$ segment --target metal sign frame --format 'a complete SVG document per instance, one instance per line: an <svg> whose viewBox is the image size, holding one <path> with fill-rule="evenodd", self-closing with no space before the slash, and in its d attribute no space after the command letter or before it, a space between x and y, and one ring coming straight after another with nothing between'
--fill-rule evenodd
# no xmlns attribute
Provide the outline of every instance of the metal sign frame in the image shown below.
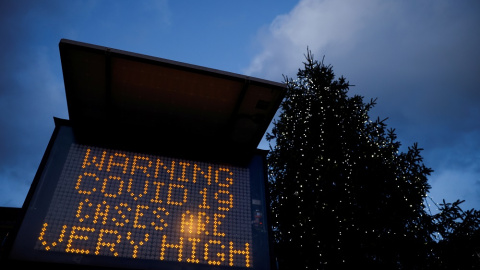
<svg viewBox="0 0 480 270"><path fill-rule="evenodd" d="M105 246L114 243L113 239L94 242L84 248L75 249L72 245L87 241L82 237L98 238L98 234L70 224L73 217L78 226L80 219L88 216L77 213L82 209L82 201L79 202L76 212L68 209L68 204L62 205L56 199L62 191L70 194L62 194L63 199L78 195L79 189L64 187L60 179L65 172L87 162L86 154L69 154L73 145L79 145L72 128L67 120L55 119L56 127L24 206L24 217L12 242L8 258L12 265L32 265L44 264L51 268L74 267L144 269L190 269L194 270L211 269L245 269L266 270L272 268L272 255L269 247L268 204L266 197L265 152L261 152L253 156L249 165L243 168L231 164L207 163L216 165L220 168L238 168L248 173L248 198L243 198L248 204L248 220L225 219L228 214L224 210L223 215L203 219L203 229L198 225L192 234L198 235L198 241L185 238L183 251L177 247L164 236L166 248L156 247L157 257L148 259L137 258L131 253L132 257L113 257L113 248ZM232 184L231 189L224 188L224 192L217 192L216 199L220 206L236 208L238 200L233 185L234 173L217 179L213 172L210 181L217 181L217 186L227 186ZM247 245L233 246L232 241L223 243L219 242L225 235L224 229L230 226L234 226L239 222L250 225L246 230L226 232L230 234L241 234L249 230L251 242ZM48 229L46 219L65 220L65 228L57 228L58 237L48 239L44 232ZM170 217L175 217L177 225L194 226L189 221L198 219L187 215L173 212L175 207L171 207ZM174 182L180 181L191 168L179 165L183 158L173 157L177 162L177 172L172 174L170 180ZM169 249L173 251L180 261L168 261L162 253ZM137 226L154 222L158 223L160 219L139 221L135 217L133 209L131 223L138 222ZM99 166L100 156L96 159L90 156L88 162L92 166ZM107 220L104 210L96 210L98 220ZM111 248L112 252L108 251L98 255L93 254L98 245L97 251ZM172 203L183 202L178 188L177 199L172 199ZM159 153L137 153L138 156L157 156ZM138 163L135 169L146 172L146 167ZM102 230L102 224L93 226L99 233L101 229L106 235L107 230ZM129 237L124 234L115 240L124 241ZM218 254L209 253L208 248L213 249L215 245ZM142 247L138 248L138 239L136 239L138 255L142 252ZM143 194L153 196L153 189ZM46 247L57 249L56 251L47 251ZM120 169L118 162L110 160L110 164L117 164ZM193 161L205 165L207 161ZM81 176L73 181L79 184ZM191 244L195 241L200 244L196 247ZM101 150L109 149L99 145ZM223 222L217 228L216 222ZM92 211L90 222L94 220ZM177 192L171 189L166 193ZM106 157L104 167L108 166ZM162 241L157 238L157 245ZM58 250L61 245L62 252ZM234 198L230 203L229 198ZM101 241L104 247L100 247ZM86 249L90 249L87 255Z"/></svg>

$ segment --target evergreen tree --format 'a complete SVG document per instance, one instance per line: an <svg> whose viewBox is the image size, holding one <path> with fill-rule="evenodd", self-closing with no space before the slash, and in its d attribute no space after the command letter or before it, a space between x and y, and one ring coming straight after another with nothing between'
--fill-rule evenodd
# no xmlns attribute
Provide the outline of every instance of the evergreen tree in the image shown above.
<svg viewBox="0 0 480 270"><path fill-rule="evenodd" d="M284 76L288 91L280 108L281 113L271 132L267 134L267 140L274 143L267 157L275 248L279 269L331 269L367 267L371 269L420 269L428 264L434 242L430 234L433 229L425 224L430 224L431 218L424 210L424 199L430 189L426 178L433 170L424 166L420 148L415 144L405 152L398 151L401 145L396 139L395 129L388 129L384 119L370 120L368 113L375 104L375 100L366 103L360 95L348 96L349 84L344 77L336 78L331 66L315 60L309 50L303 69L299 69L296 80Z"/></svg>
<svg viewBox="0 0 480 270"><path fill-rule="evenodd" d="M430 269L447 270L480 269L480 211L472 209L465 211L461 209L460 204L465 201L458 200L453 203L447 203L443 201L439 208L439 212L431 217L431 226L432 235L436 241L432 247L429 265Z"/></svg>

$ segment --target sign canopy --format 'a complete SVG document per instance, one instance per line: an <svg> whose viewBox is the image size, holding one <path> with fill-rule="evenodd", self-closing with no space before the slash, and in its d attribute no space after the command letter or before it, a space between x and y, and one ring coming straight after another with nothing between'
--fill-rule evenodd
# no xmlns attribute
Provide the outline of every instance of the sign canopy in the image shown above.
<svg viewBox="0 0 480 270"><path fill-rule="evenodd" d="M212 69L100 46L62 39L59 43L69 115L77 134L83 140L102 140L107 144L121 145L125 147L167 151L184 154L199 153L204 157L207 153L214 159L228 160L243 163L257 147L275 114L284 95L285 89L284 84Z"/></svg>

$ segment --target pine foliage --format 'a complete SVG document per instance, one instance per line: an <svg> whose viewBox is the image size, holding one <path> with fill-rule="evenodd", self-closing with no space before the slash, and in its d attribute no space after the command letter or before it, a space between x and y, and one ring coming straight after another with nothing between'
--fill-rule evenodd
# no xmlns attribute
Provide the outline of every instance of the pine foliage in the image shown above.
<svg viewBox="0 0 480 270"><path fill-rule="evenodd" d="M336 269L362 266L371 269L417 269L417 265L425 265L431 245L431 231L424 229L425 220L430 218L424 210L424 200L430 188L426 178L433 171L423 164L422 149L415 144L402 153L394 129L387 129L386 119L371 121L369 113L376 101L365 102L360 95L348 96L349 82L343 77L336 78L331 66L316 60L308 50L303 70L299 68L296 79L284 77L288 89L280 110L281 114L267 138L272 144L267 158L275 249L280 270L287 269Z"/></svg>

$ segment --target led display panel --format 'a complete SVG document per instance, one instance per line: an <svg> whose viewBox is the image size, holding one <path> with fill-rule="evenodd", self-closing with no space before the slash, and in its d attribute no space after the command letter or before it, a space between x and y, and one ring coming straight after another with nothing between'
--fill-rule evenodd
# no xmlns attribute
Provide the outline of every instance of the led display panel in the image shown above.
<svg viewBox="0 0 480 270"><path fill-rule="evenodd" d="M264 216L266 211L263 163L263 156L254 156L249 166L239 166L223 163L186 159L78 143L70 126L57 125L52 141L32 188L26 212L11 249L10 256L11 260L125 268L160 269L270 269L270 255L268 245L268 231Z"/></svg>

